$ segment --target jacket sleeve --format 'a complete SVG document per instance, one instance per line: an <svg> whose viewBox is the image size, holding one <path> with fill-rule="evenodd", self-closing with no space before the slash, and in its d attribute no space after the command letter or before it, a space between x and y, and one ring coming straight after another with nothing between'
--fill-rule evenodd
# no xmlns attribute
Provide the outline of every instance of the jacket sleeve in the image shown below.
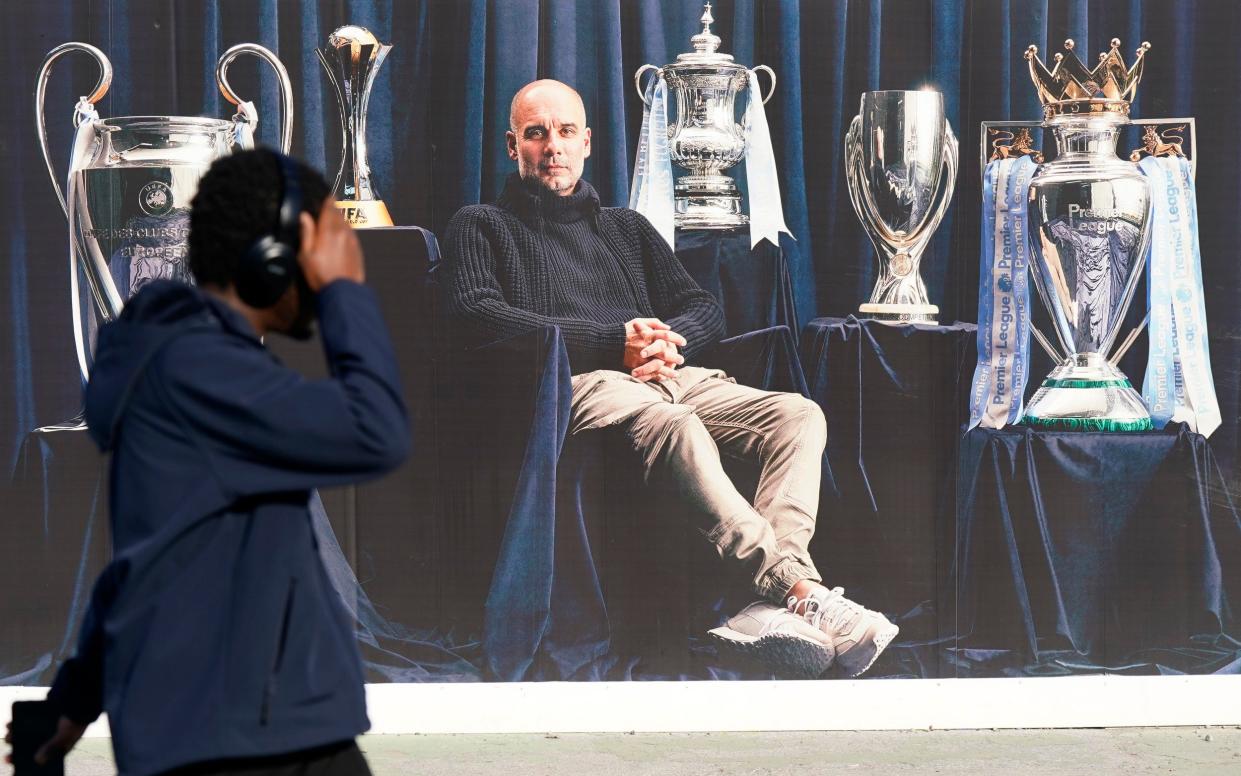
<svg viewBox="0 0 1241 776"><path fill-rule="evenodd" d="M687 360L691 361L725 336L725 322L723 312L718 302L712 294L698 286L668 245L645 217L635 211L627 211L634 230L641 242L644 257L648 267L648 286L656 316L687 339L687 346L681 349Z"/></svg>
<svg viewBox="0 0 1241 776"><path fill-rule="evenodd" d="M512 238L503 232L503 226L482 207L466 207L457 213L448 226L445 242L446 298L449 309L459 324L465 327L466 341L473 346L480 346L549 326L559 327L575 369L583 364L618 369L622 368L625 334L623 325L601 323L589 320L542 315L512 306L506 299L497 276L497 263L495 243Z"/></svg>
<svg viewBox="0 0 1241 776"><path fill-rule="evenodd" d="M60 714L84 726L93 722L103 711L103 668L104 640L103 623L116 594L120 569L116 562L107 566L96 581L79 633L79 640L74 656L63 662L52 684L48 698Z"/></svg>
<svg viewBox="0 0 1241 776"><path fill-rule="evenodd" d="M205 457L227 491L237 495L305 489L360 481L393 470L407 457L411 446L409 420L401 395L395 355L372 290L343 279L329 284L317 296L320 335L331 377L311 381L282 365L265 349L240 339L190 335L165 354L158 385L168 393L167 401Z"/></svg>

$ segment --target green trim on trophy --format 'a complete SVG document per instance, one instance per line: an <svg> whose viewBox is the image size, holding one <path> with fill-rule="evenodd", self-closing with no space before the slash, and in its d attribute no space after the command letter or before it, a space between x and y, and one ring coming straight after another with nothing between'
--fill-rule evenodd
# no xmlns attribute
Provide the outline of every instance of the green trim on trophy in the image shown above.
<svg viewBox="0 0 1241 776"><path fill-rule="evenodd" d="M1100 380L1065 378L1046 378L1041 387L1051 388L1089 389L1094 388L1132 388L1130 382L1126 379L1114 379Z"/></svg>
<svg viewBox="0 0 1241 776"><path fill-rule="evenodd" d="M1153 424L1149 418L1144 418L1128 420L1104 418L1041 418L1028 415L1022 419L1022 423L1031 427L1046 430L1087 431L1124 432L1153 430Z"/></svg>

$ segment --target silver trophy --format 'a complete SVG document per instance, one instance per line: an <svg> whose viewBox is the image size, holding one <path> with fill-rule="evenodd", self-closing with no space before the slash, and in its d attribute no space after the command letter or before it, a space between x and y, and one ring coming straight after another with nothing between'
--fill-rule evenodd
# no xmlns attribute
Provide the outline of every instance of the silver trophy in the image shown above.
<svg viewBox="0 0 1241 776"><path fill-rule="evenodd" d="M858 308L863 316L890 323L920 322L936 324L939 307L930 303L919 269L922 254L947 210L955 185L958 161L958 143L945 117L943 98L938 91L866 91L861 98L859 114L853 118L845 140L845 167L851 202L875 249L880 273L869 301Z"/></svg>
<svg viewBox="0 0 1241 776"><path fill-rule="evenodd" d="M228 50L217 63L217 83L224 97L239 108L232 120L169 116L135 116L100 119L94 106L106 94L112 79L112 65L100 49L85 43L69 42L50 50L36 81L36 129L49 175L69 223L71 297L77 355L83 379L88 378L98 326L117 317L126 301L149 281L166 278L192 283L188 262L189 207L200 179L213 161L239 147L250 147L257 118L253 105L238 98L226 78L229 65L240 54L253 54L270 64L277 73L281 91L282 112L281 149L288 151L292 132L292 92L286 70L271 51L254 44L241 44ZM93 56L102 74L92 91L78 100L74 115L76 133L67 176L67 196L50 157L44 112L45 92L54 61L73 50Z"/></svg>
<svg viewBox="0 0 1241 776"><path fill-rule="evenodd" d="M695 51L678 55L676 62L659 68L646 63L635 74L635 84L642 99L646 100L641 80L648 70L665 79L676 99L676 121L668 129L671 161L690 172L678 180L675 186L675 226L688 229L735 229L748 225L749 219L742 211L741 195L734 180L723 172L735 165L745 156L747 140L744 129L735 119L736 98L749 84L747 67L733 62L733 56L717 52L722 39L711 32L711 4L707 3L701 19L704 29L690 40ZM775 74L768 66L758 65L753 70L766 72L771 77L771 88L762 100L764 105L774 93Z"/></svg>
<svg viewBox="0 0 1241 776"><path fill-rule="evenodd" d="M1056 158L1040 166L1030 184L1027 213L1034 282L1051 316L1062 359L1026 406L1025 422L1036 427L1099 430L1145 430L1151 428L1150 417L1141 398L1117 366L1120 354L1108 358L1143 272L1150 236L1151 203L1149 182L1134 164L1116 157L1118 133L1128 122L1129 103L1141 77L1148 42L1139 47L1132 69L1127 70L1118 52L1120 41L1115 40L1094 71L1087 70L1072 52L1073 41L1065 42L1070 56L1057 55L1055 68L1049 73L1032 45L1025 54L1045 112L1045 123L1055 137Z"/></svg>
<svg viewBox="0 0 1241 776"><path fill-rule="evenodd" d="M393 46L380 44L375 36L365 28L351 25L338 28L329 37L327 47L315 50L334 88L341 119L341 159L334 186L336 204L356 229L394 225L388 210L374 188L367 156L366 117L371 92L377 73Z"/></svg>

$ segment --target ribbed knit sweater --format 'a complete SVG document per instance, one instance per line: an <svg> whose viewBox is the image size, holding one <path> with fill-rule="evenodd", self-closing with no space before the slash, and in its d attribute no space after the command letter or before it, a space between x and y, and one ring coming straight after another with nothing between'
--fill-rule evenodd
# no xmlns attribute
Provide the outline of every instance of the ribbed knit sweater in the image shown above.
<svg viewBox="0 0 1241 776"><path fill-rule="evenodd" d="M688 362L724 335L723 313L713 295L697 286L666 243L643 216L627 208L602 208L595 188L582 179L572 195L561 197L511 174L496 205L467 206L456 213L448 225L444 247L446 305L459 324L469 345L482 345L549 325L558 326L566 343L573 373L604 369L623 370L624 323L638 317L658 317L688 340L682 351Z"/></svg>

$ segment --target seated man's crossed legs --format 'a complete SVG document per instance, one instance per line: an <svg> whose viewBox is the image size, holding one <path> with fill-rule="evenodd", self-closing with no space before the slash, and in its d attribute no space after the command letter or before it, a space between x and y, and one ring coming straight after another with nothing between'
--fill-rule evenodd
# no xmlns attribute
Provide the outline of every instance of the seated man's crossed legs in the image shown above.
<svg viewBox="0 0 1241 776"><path fill-rule="evenodd" d="M687 366L664 380L644 382L620 371L603 370L573 376L572 434L609 426L620 426L642 461L646 480L669 489L683 500L699 521L697 527L727 563L751 577L754 592L761 598L710 633L734 650L752 655L782 674L820 676L835 662L839 672L852 677L866 671L898 631L885 617L845 598L841 589L824 588L808 551L815 525L827 424L817 404L797 394L770 392L739 385L718 370ZM753 504L740 494L726 473L720 455L757 463L760 473Z"/></svg>

